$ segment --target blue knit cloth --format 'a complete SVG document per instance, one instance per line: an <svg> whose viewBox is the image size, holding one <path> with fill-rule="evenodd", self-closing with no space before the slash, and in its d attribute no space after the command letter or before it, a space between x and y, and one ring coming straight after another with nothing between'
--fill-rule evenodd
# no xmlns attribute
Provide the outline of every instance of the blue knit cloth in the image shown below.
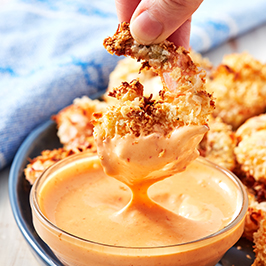
<svg viewBox="0 0 266 266"><path fill-rule="evenodd" d="M47 120L65 106L71 104L74 98L86 95L94 97L103 92L107 86L109 74L117 63L118 57L109 55L103 48L102 43L104 38L113 34L118 26L114 0L9 0L7 4L0 6L0 169L11 162L18 148L28 134L37 126ZM199 52L206 51L235 36L266 22L266 0L227 0L221 1L205 0L194 16L192 26L191 46Z"/></svg>

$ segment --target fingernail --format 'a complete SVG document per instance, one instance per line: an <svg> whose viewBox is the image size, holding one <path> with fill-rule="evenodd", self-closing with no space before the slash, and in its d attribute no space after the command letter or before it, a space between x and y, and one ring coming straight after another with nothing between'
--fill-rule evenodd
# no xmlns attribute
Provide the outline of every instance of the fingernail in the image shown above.
<svg viewBox="0 0 266 266"><path fill-rule="evenodd" d="M132 35L137 42L147 45L152 43L160 36L163 31L163 27L162 23L157 20L151 15L150 15L148 11L144 11L132 21L130 25L131 33Z"/></svg>

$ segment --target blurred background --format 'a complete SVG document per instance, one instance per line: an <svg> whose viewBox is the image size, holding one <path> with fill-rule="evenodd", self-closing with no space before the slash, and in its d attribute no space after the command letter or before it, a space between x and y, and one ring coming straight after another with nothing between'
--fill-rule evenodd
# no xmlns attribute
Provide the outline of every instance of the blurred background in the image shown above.
<svg viewBox="0 0 266 266"><path fill-rule="evenodd" d="M11 210L8 197L8 177L12 161L18 149L30 132L49 119L54 114L64 107L72 103L75 98L85 95L95 98L102 94L107 87L109 74L114 68L120 58L108 54L102 46L103 38L113 34L116 29L118 22L113 0L57 0L0 0L0 170L0 265L29 266L38 265L15 223ZM191 36L191 47L196 51L201 53L215 65L220 63L224 55L236 52L240 53L246 51L263 63L266 63L266 0L229 0L221 1L205 0L193 17Z"/></svg>

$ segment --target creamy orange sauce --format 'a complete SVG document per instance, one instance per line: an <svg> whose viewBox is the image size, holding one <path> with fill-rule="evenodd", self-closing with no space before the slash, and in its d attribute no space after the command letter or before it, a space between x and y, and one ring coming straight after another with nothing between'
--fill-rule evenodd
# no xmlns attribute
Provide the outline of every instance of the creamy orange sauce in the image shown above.
<svg viewBox="0 0 266 266"><path fill-rule="evenodd" d="M195 240L206 236L218 231L232 221L241 204L241 197L240 192L236 185L217 169L208 167L195 161L190 164L186 170L154 184L147 190L149 184L131 186L134 196L129 188L119 181L105 174L97 157L92 157L78 162L72 163L53 173L42 187L38 197L39 204L42 212L50 221L65 231L85 239L112 245L134 247L151 247L171 245Z"/></svg>
<svg viewBox="0 0 266 266"><path fill-rule="evenodd" d="M105 172L109 175L117 179L130 186L141 185L145 183L151 184L159 180L184 170L187 165L198 157L198 153L197 146L205 134L208 130L207 126L191 126L184 126L174 129L170 136L166 137L159 133L154 133L147 136L142 136L136 137L132 134L128 134L122 137L117 135L113 138L107 138L103 140L102 137L97 136L96 140L97 144L97 151Z"/></svg>

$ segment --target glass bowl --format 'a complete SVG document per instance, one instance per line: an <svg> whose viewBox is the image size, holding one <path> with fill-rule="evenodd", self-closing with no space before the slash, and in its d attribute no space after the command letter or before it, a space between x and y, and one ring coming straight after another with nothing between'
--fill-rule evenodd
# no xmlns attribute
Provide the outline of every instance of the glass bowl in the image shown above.
<svg viewBox="0 0 266 266"><path fill-rule="evenodd" d="M194 266L213 266L220 260L227 250L236 243L243 233L245 217L248 205L248 201L246 192L243 186L236 176L230 172L202 158L198 158L193 164L206 167L215 175L223 175L239 193L239 197L236 201L236 211L232 220L222 229L212 234L200 239L186 243L165 246L151 247L138 247L118 246L105 244L92 241L78 237L63 230L47 219L41 210L38 198L41 190L56 172L69 167L75 167L78 169L80 163L86 160L98 160L97 156L93 156L86 153L81 153L69 157L55 164L46 170L34 184L30 193L30 200L33 222L36 232L51 249L58 258L64 265L75 266L91 265L98 266L151 266L149 265L172 266L176 265L183 266L187 265ZM224 188L228 190L228 187Z"/></svg>

